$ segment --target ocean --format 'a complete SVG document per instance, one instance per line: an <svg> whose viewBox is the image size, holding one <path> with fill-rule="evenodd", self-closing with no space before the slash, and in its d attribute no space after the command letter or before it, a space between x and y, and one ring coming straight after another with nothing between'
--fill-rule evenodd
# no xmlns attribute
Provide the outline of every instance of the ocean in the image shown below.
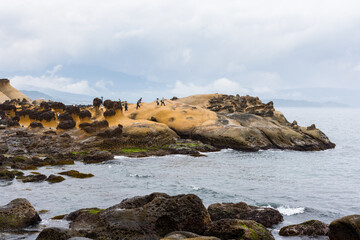
<svg viewBox="0 0 360 240"><path fill-rule="evenodd" d="M79 162L74 165L39 168L39 172L47 175L73 169L85 173L93 173L95 177L84 179L75 179L69 178L58 184L38 183L23 183L16 180L10 182L0 182L0 206L6 204L16 198L27 198L37 210L50 210L40 216L43 220L39 226L67 226L67 221L51 221L51 217L67 213L82 208L93 207L106 208L118 203L125 198L157 192L164 192L170 195L193 193L200 197L206 207L213 203L243 201L251 205L272 207L279 210L284 215L284 223L274 226L271 230L276 239L308 239L296 237L282 237L277 234L282 226L300 223L308 220L315 219L328 223L343 216L360 213L360 136L360 109L348 108L278 108L291 123L295 119L302 126L309 126L314 123L320 129L337 145L335 149L317 152L308 152L269 150L256 152L240 152L229 149L225 149L219 152L205 153L208 157L194 157L179 155L159 157L137 158L117 157L113 160L98 164L85 165ZM14 234L0 234L0 239L35 239L37 234L12 235Z"/></svg>

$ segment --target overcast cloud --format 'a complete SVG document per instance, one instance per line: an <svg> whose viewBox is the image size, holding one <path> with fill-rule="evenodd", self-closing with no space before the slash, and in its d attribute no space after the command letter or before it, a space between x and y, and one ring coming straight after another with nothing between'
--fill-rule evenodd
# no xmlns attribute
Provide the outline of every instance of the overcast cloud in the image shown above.
<svg viewBox="0 0 360 240"><path fill-rule="evenodd" d="M132 95L141 95L145 91L156 94L185 96L190 94L211 92L269 94L275 94L281 90L295 88L331 88L360 89L360 0L319 0L315 1L301 0L278 0L226 1L204 0L191 1L139 0L126 1L110 0L103 1L85 0L70 1L66 0L38 0L29 2L25 0L0 0L0 76L10 78L13 85L20 89L35 89L40 86L68 92L92 95L97 94L114 96L120 93L124 94L124 89L132 89ZM130 76L136 76L143 81L144 88L133 87L133 81L114 78L109 80L109 73L124 73ZM103 69L103 76L94 76L85 72L78 73L75 66L89 66Z"/></svg>

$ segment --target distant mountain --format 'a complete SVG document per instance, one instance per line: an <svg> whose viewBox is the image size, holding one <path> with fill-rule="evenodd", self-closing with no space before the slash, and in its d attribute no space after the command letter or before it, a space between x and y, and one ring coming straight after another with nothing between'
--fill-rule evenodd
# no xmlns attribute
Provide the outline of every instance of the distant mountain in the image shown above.
<svg viewBox="0 0 360 240"><path fill-rule="evenodd" d="M52 100L53 102L54 98L53 97L41 92L37 91L21 90L20 91L26 95L31 99L34 100L39 99Z"/></svg>
<svg viewBox="0 0 360 240"><path fill-rule="evenodd" d="M275 108L278 107L319 107L324 108L328 107L328 108L332 107L341 108L345 107L349 107L349 105L335 102L327 101L329 102L316 102L301 100L280 99L266 100L264 99L263 102L267 103L265 102L273 101Z"/></svg>
<svg viewBox="0 0 360 240"><path fill-rule="evenodd" d="M42 91L36 91L20 90L26 95L33 100L38 99L42 99L54 101L59 101L64 103L65 104L91 104L94 97L86 95L70 93L49 89L42 89Z"/></svg>

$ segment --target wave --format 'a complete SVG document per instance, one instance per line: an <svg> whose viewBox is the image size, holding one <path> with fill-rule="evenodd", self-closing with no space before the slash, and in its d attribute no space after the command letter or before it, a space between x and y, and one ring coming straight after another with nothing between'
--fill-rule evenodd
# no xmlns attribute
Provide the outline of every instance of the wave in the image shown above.
<svg viewBox="0 0 360 240"><path fill-rule="evenodd" d="M152 175L148 175L134 174L130 174L127 176L138 178L152 178L153 176Z"/></svg>
<svg viewBox="0 0 360 240"><path fill-rule="evenodd" d="M303 207L299 207L293 208L286 206L281 206L277 208L276 209L282 214L288 216L296 215L297 214L301 214L305 212L305 208Z"/></svg>

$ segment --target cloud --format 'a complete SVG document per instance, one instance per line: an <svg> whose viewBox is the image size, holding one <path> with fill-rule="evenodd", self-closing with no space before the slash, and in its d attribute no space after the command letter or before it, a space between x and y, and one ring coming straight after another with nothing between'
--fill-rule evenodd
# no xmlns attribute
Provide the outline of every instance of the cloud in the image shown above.
<svg viewBox="0 0 360 240"><path fill-rule="evenodd" d="M249 90L241 87L239 83L230 80L226 78L220 78L206 85L197 85L193 83L187 83L187 84L180 81L176 81L174 88L170 91L174 94L178 96L187 96L195 94L207 94L212 93L235 94L239 94L243 95L250 92L249 91Z"/></svg>
<svg viewBox="0 0 360 240"><path fill-rule="evenodd" d="M19 89L33 90L50 89L65 92L79 94L89 95L93 95L97 93L97 91L90 87L88 81L84 80L79 80L77 81L70 78L58 76L57 73L61 69L62 65L56 65L53 69L46 71L46 74L39 76L33 76L29 75L21 76L15 76L10 79L13 86Z"/></svg>

